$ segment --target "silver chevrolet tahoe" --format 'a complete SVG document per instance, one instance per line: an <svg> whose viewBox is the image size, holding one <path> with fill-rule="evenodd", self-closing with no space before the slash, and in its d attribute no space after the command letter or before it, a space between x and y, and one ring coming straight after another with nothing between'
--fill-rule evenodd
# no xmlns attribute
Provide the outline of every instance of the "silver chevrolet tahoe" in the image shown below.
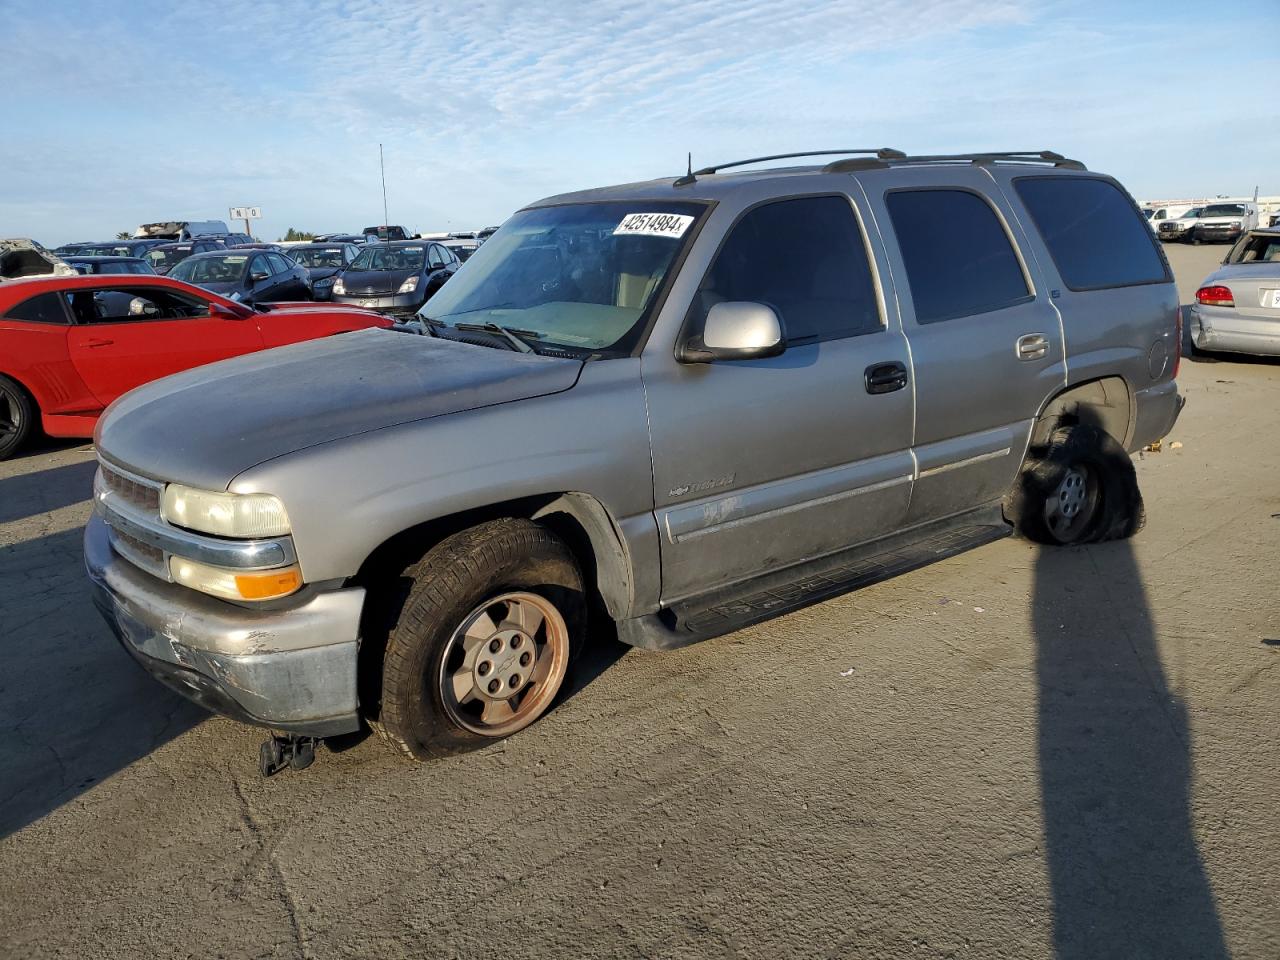
<svg viewBox="0 0 1280 960"><path fill-rule="evenodd" d="M263 770L280 765L280 741L337 735L369 725L415 760L477 747L521 730L551 708L584 644L609 632L642 649L670 649L718 635L1017 532L1045 544L1076 544L1133 534L1143 514L1129 453L1165 435L1178 416L1179 304L1167 262L1133 200L1116 181L1052 152L914 156L886 149L824 152L823 165L759 169L759 158L666 179L551 197L517 212L402 329L363 331L246 356L175 375L125 395L103 415L96 438L100 467L84 552L97 603L126 650L160 680L212 710L281 732Z"/></svg>

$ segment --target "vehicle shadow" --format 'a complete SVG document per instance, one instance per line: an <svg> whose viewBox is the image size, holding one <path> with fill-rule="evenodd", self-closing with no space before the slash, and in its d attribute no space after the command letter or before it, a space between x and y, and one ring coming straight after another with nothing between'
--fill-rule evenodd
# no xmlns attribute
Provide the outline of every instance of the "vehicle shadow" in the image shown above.
<svg viewBox="0 0 1280 960"><path fill-rule="evenodd" d="M92 460L67 464L35 472L9 476L3 479L3 494L0 498L0 524L21 520L91 499L96 462Z"/></svg>
<svg viewBox="0 0 1280 960"><path fill-rule="evenodd" d="M81 556L82 529L75 528L0 548L0 733L0 838L22 829L197 724L207 714L153 681L124 653L92 603Z"/></svg>
<svg viewBox="0 0 1280 960"><path fill-rule="evenodd" d="M1054 953L1061 960L1092 960L1103 957L1228 957L1212 890L1196 844L1191 809L1193 754L1186 710L1178 694L1170 689L1160 659L1154 623L1131 543L1121 541L1079 549L1041 549L1035 564L1032 620L1037 649L1039 763L1047 861L1052 896Z"/></svg>

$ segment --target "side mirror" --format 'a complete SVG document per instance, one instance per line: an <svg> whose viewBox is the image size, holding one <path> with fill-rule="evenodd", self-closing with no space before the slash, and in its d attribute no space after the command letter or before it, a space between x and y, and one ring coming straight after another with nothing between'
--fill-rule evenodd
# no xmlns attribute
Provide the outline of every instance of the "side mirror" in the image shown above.
<svg viewBox="0 0 1280 960"><path fill-rule="evenodd" d="M708 311L702 333L689 338L682 346L678 358L682 363L700 363L773 357L783 353L786 347L781 321L773 309L763 303L741 301L716 303Z"/></svg>
<svg viewBox="0 0 1280 960"><path fill-rule="evenodd" d="M228 320L243 320L253 312L247 308L243 307L234 308L227 304L217 301L210 301L208 305L209 317L213 319Z"/></svg>
<svg viewBox="0 0 1280 960"><path fill-rule="evenodd" d="M270 278L270 274L259 272L254 272L250 274L250 279L254 284Z"/></svg>

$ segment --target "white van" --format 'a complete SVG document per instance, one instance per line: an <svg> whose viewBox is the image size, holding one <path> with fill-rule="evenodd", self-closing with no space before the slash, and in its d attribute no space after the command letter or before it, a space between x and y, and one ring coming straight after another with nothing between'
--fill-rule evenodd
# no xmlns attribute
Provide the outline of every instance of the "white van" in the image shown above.
<svg viewBox="0 0 1280 960"><path fill-rule="evenodd" d="M1253 201L1230 201L1211 202L1205 205L1198 222L1192 230L1192 242L1226 242L1233 243L1242 235L1259 226L1259 205Z"/></svg>

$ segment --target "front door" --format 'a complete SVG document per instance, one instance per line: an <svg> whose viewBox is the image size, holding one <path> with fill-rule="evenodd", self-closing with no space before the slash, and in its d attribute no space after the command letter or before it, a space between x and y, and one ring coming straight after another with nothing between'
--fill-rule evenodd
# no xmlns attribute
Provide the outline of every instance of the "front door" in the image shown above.
<svg viewBox="0 0 1280 960"><path fill-rule="evenodd" d="M889 190L870 174L861 178L882 229L914 366L916 402L915 453L917 473L908 519L911 524L942 518L1001 499L1009 490L1021 464L1033 422L1047 398L1064 385L1066 373L1061 319L1037 273L1017 220L1000 190L982 168L953 166L899 169Z"/></svg>
<svg viewBox="0 0 1280 960"><path fill-rule="evenodd" d="M210 318L207 302L194 295L156 286L130 287L123 285L90 290L80 289L66 295L74 320L67 339L73 366L98 400L105 405L136 386L195 366L263 349L262 337L254 320Z"/></svg>
<svg viewBox="0 0 1280 960"><path fill-rule="evenodd" d="M649 343L642 365L650 418L655 504L661 545L663 602L668 603L878 537L897 529L904 520L911 489L912 392L909 382L910 361L905 338L885 309L868 249L853 201L846 195L823 195L767 202L741 216L709 267L690 308L689 330L698 330L711 304L726 301L763 302L778 312L788 341L785 353L769 359L688 364L675 361L671 343ZM902 371L901 382L868 386L868 370L883 373L894 365Z"/></svg>

